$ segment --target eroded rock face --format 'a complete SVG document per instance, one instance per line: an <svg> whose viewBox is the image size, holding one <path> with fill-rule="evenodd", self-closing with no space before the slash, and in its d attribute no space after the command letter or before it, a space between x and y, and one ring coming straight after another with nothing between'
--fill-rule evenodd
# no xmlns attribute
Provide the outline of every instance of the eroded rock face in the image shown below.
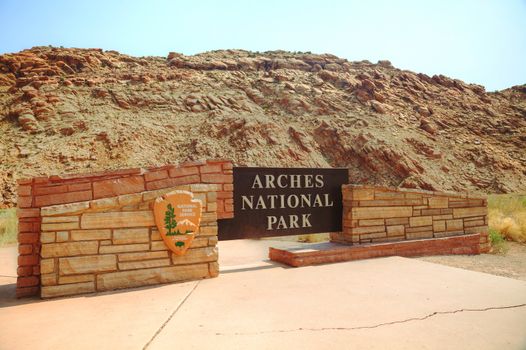
<svg viewBox="0 0 526 350"><path fill-rule="evenodd" d="M526 191L526 87L521 86L489 94L482 87L440 75L431 77L397 69L387 60L373 64L367 61L351 62L334 56L280 51L258 53L236 50L213 51L192 56L171 52L165 57L133 57L99 49L72 49L38 47L22 52L0 56L0 158L1 205L16 204L14 185L16 178L40 175L159 165L187 160L219 157L233 159L238 165L350 167L353 182L441 190L466 190L488 192Z"/></svg>

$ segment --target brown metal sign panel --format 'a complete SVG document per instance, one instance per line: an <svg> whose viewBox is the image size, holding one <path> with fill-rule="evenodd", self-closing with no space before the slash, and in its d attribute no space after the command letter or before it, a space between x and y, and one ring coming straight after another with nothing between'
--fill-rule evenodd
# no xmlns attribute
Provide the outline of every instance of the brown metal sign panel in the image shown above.
<svg viewBox="0 0 526 350"><path fill-rule="evenodd" d="M235 167L233 171L234 191L234 219L219 220L219 240L224 240L305 234L327 232L337 232L342 230L342 201L341 186L348 183L348 169L320 168L273 168Z"/></svg>

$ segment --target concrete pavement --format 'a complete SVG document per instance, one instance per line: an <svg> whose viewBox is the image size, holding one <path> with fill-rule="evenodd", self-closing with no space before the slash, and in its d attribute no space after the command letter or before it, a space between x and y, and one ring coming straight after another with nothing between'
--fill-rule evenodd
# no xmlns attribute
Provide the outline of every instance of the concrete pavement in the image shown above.
<svg viewBox="0 0 526 350"><path fill-rule="evenodd" d="M10 301L5 288L0 290L4 295L0 301L0 349L164 349L178 347L189 349L268 349L276 348L309 349L521 349L526 349L526 282L409 259L395 257L299 268L289 268L263 260L270 244L291 244L286 242L246 241L220 242L220 261L223 273L216 279L45 301L32 300L21 302ZM3 248L0 260L6 255ZM0 275L14 272L1 271Z"/></svg>

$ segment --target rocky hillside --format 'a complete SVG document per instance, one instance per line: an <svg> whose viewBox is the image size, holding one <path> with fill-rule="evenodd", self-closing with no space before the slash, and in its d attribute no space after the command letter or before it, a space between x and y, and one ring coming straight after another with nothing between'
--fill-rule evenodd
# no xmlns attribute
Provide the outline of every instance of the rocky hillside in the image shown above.
<svg viewBox="0 0 526 350"><path fill-rule="evenodd" d="M6 206L16 204L15 182L17 178L49 174L70 173L141 166L151 166L205 158L231 158L237 165L333 167L350 167L353 182L438 190L490 192L514 192L526 190L526 86L514 87L497 93L487 93L483 87L442 76L428 76L394 68L389 61L369 62L350 62L332 55L320 55L279 51L260 53L235 50L217 51L190 56L172 53L165 57L132 57L113 51L38 47L17 53L0 55L0 203Z"/></svg>

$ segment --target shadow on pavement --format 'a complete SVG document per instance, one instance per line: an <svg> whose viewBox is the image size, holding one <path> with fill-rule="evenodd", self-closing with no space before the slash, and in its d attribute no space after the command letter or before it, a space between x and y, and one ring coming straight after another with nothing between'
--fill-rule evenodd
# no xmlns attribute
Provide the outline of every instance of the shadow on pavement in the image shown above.
<svg viewBox="0 0 526 350"><path fill-rule="evenodd" d="M269 260L265 260L267 261L261 262L265 264L245 265L233 266L229 266L220 269L220 275L223 274L237 273L241 272L254 271L268 269L278 268L287 269L292 267L283 264L274 262Z"/></svg>

